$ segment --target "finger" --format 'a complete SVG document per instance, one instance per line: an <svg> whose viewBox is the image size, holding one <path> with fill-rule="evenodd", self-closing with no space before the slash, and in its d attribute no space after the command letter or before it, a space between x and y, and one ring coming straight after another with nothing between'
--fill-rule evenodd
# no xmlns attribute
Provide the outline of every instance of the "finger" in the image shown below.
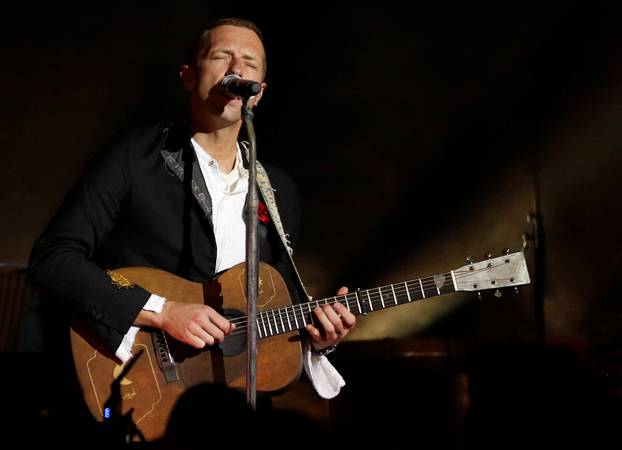
<svg viewBox="0 0 622 450"><path fill-rule="evenodd" d="M222 330L212 322L210 320L209 316L205 315L200 315L196 320L197 325L201 328L201 330L209 335L216 341L221 342L224 338L225 334L223 330Z"/></svg>
<svg viewBox="0 0 622 450"><path fill-rule="evenodd" d="M322 305L322 309L325 314L334 327L338 336L341 336L344 332L344 326L341 318L338 312L330 305Z"/></svg>
<svg viewBox="0 0 622 450"><path fill-rule="evenodd" d="M219 328L213 324L211 323L204 327L205 332L206 331L212 337L214 341L218 342L222 342L224 340L225 336L224 332Z"/></svg>
<svg viewBox="0 0 622 450"><path fill-rule="evenodd" d="M337 292L337 295L344 295L348 293L349 291L348 287L343 286L339 288Z"/></svg>
<svg viewBox="0 0 622 450"><path fill-rule="evenodd" d="M187 331L187 340L189 344L197 348L203 348L207 345L212 345L214 342L214 338L205 330L198 324L192 324Z"/></svg>
<svg viewBox="0 0 622 450"><path fill-rule="evenodd" d="M231 326L231 322L221 315L215 310L209 307L208 311L208 315L210 322L217 326L221 330L228 333L232 330Z"/></svg>
<svg viewBox="0 0 622 450"><path fill-rule="evenodd" d="M236 327L235 325L211 307L206 307L205 311L205 315L201 315L200 323L206 330L211 323L218 328L225 336L229 335ZM214 336L218 336L218 333L215 334L210 332Z"/></svg>
<svg viewBox="0 0 622 450"><path fill-rule="evenodd" d="M204 348L206 346L206 342L195 335L190 334L182 341L185 343L195 348L200 349Z"/></svg>
<svg viewBox="0 0 622 450"><path fill-rule="evenodd" d="M356 316L346 307L339 303L334 304L334 308L340 317L343 324L346 329L349 329L355 326L356 322Z"/></svg>
<svg viewBox="0 0 622 450"><path fill-rule="evenodd" d="M317 328L310 324L308 324L305 328L309 335L315 340L321 340L321 334L319 330Z"/></svg>
<svg viewBox="0 0 622 450"><path fill-rule="evenodd" d="M334 340L337 338L335 326L333 324L329 319L326 314L322 308L318 307L314 309L314 313L324 332L324 337L325 335L326 340Z"/></svg>

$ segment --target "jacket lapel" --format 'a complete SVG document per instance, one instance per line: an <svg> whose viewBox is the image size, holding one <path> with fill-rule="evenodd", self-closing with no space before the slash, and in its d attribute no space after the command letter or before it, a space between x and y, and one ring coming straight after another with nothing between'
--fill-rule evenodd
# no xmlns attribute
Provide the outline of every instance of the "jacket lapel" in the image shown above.
<svg viewBox="0 0 622 450"><path fill-rule="evenodd" d="M169 130L163 148L160 149L160 153L165 162L166 166L173 172L184 185L188 185L194 197L198 203L213 229L212 216L212 202L192 146L190 142L189 135L186 127L177 126L173 125ZM185 179L185 174L191 170L192 176L190 180Z"/></svg>

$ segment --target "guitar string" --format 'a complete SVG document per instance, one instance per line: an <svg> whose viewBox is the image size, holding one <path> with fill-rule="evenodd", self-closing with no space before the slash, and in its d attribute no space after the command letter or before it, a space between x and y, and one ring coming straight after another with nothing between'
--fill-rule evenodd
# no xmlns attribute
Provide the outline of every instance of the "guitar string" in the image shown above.
<svg viewBox="0 0 622 450"><path fill-rule="evenodd" d="M386 302L392 302L391 298L392 294L382 293L382 299L377 291L390 290L397 292L397 290L406 291L408 283L415 283L414 289L409 288L410 291L418 295L422 285L424 291L430 288L437 289L436 282L430 277L425 277L427 281L422 281L421 286L416 283L424 278L418 279L372 288L358 292L360 299L360 293L373 298L371 303L381 306L383 299L387 298ZM354 292L349 293L335 296L300 304L286 306L269 311L279 311L287 313L288 315L289 311L283 311L283 309L287 310L291 308L295 314L295 307L301 308L309 304L315 304L316 307L322 304L326 304L339 301L347 301L356 302L358 295ZM463 278L474 273L489 270L486 268L469 271L454 272L455 278ZM246 320L246 316L231 319L233 323L239 323ZM361 299L362 302L369 303L367 299ZM447 277L450 273L444 273L443 276ZM459 289L463 284L463 282L459 282ZM268 311L263 311L266 315Z"/></svg>
<svg viewBox="0 0 622 450"><path fill-rule="evenodd" d="M285 324L295 324L297 320L292 320L290 315L289 322L287 316L290 312L283 309L289 310L291 307L295 317L300 320L300 323L312 323L318 319L310 320L313 314L303 308L317 302L309 302L309 304L301 305L297 305L299 310L295 310L293 306L267 311L261 312L258 318L258 327L265 329L264 333L272 335L287 333L299 328L293 327L285 331ZM385 305L396 306L409 303L407 295L403 292L396 292L394 299L390 299L385 296L381 297L385 300ZM375 294L368 299L364 299L364 307L372 303L374 310L383 309L382 300L379 294ZM234 335L246 332L247 324L246 316L236 319L240 324L232 334ZM426 298L415 298L413 301L421 300ZM276 329L277 334L270 330ZM301 320L304 315L306 321ZM274 315L269 313L274 311ZM270 326L265 324L269 322ZM397 304L394 303L397 299Z"/></svg>
<svg viewBox="0 0 622 450"><path fill-rule="evenodd" d="M307 302L302 304L290 305L272 310L260 312L265 317L259 319L271 321L280 320L285 313L285 320L290 313L301 313L304 307L310 305L314 307L318 307L323 304L327 304L339 301L352 302L357 302L357 297L355 293L348 293L319 300ZM368 296L368 299L363 298L359 300L366 306L371 301L373 307L382 308L383 299L387 303L394 303L392 292L396 292L400 291L400 295L405 296L400 299L408 298L408 294L404 294L407 283L415 283L420 280L411 280L409 281L373 288L363 291L359 291L359 299L361 293ZM483 268L472 271L457 272L457 278L460 278L462 274L467 275L487 270L487 268ZM424 291L431 287L436 288L436 282L428 280L422 283ZM236 324L246 322L246 316L242 316L231 320L231 322ZM418 296L421 286L409 290ZM385 293L375 292L393 288L391 293ZM269 317L268 314L273 311L273 317ZM420 300L426 297L414 299ZM444 276L450 275L447 272ZM296 312L296 307L300 310ZM309 314L307 311L303 314ZM275 315L279 315L278 319ZM462 283L457 284L462 285Z"/></svg>
<svg viewBox="0 0 622 450"><path fill-rule="evenodd" d="M266 334L275 335L271 327L272 324L278 333L275 334L281 334L293 331L297 329L292 327L290 314L292 311L297 320L298 316L303 323L302 317L309 318L309 322L313 323L313 317L312 313L308 311L303 311L305 306L314 308L324 304L329 304L331 299L338 300L345 300L349 303L358 301L355 293L350 293L340 296L336 296L309 302L304 304L290 305L272 310L259 312L258 327L263 327ZM394 285L383 286L363 291L369 297L366 299L358 297L365 307L371 303L373 310L386 308L386 303L390 306L396 306L409 303L408 299L407 288L406 284L415 281L411 280L406 282L398 283ZM245 333L247 321L245 315L231 320L238 326L232 335ZM491 268L482 268L471 271L458 271L453 274L459 277L462 275L468 276L475 273L489 270ZM432 286L437 287L433 281L424 283L424 290ZM391 294L380 292L384 289L393 288ZM284 332L285 321L291 329ZM420 298L415 298L414 301L426 299L422 297ZM418 290L414 290L414 294L419 295ZM266 326L267 321L270 325ZM280 320L282 322L279 327Z"/></svg>
<svg viewBox="0 0 622 450"><path fill-rule="evenodd" d="M272 310L269 311L283 311L283 309L289 310L291 308L294 313L296 308L300 309L308 305L313 305L317 306L344 300L356 304L357 293L353 292L349 292L349 293L307 302L294 305L290 305ZM406 292L405 283L410 283L410 281L391 285L378 287L362 291L358 291L359 299L362 294L367 295L372 298L372 302L381 305L382 303L378 290L391 289L392 285L397 294L397 289ZM393 302L389 298L393 294L383 293L382 298L387 299L384 303ZM431 287L437 288L436 287L435 283L423 283L424 290ZM420 285L417 284L415 289L408 289L417 294L420 290ZM239 321L246 321L246 316L233 319L232 322ZM368 299L360 299L360 301L369 304ZM268 311L263 311L262 314L267 314ZM403 295L407 297L408 295L404 293Z"/></svg>
<svg viewBox="0 0 622 450"><path fill-rule="evenodd" d="M375 296L372 302L373 306L382 306L382 300L384 296L380 297L375 291L387 289L407 289L407 284L412 283L416 285L412 290L416 295L422 287L424 291L430 288L437 288L434 276L429 276L420 278L383 286L372 288L357 292L365 294L369 297ZM291 308L293 313L296 314L295 307L301 308L305 305L315 303L317 307L320 304L327 304L329 299L334 299L335 302L341 300L356 302L356 294L353 292L350 293L309 302L301 304L287 306L285 311L286 317L289 313L288 309ZM458 289L464 285L460 278L469 277L477 273L490 270L487 266L482 268L473 270L465 271L458 270L453 272L458 285ZM234 324L246 322L246 316L242 316L231 320ZM450 276L450 272L439 274L446 278ZM282 311L284 308L279 308L271 311ZM348 298L348 296L353 296L353 298ZM269 313L265 310L264 314ZM418 281L421 283L417 286ZM271 318L266 319L271 321Z"/></svg>
<svg viewBox="0 0 622 450"><path fill-rule="evenodd" d="M260 317L256 320L264 322L264 319L270 322L276 329L277 333L270 332L271 327L262 324L266 334L271 333L269 337L280 334L288 333L299 329L295 327L286 331L283 328L284 324L287 323L287 317L283 317L282 313L282 308L269 311L277 311L271 318L268 311L261 312L265 317ZM307 324L312 323L317 320L312 318L312 313L308 311L303 311L303 307L317 302L314 301L304 305L294 305L286 307L284 309L292 308L294 315L302 323L306 323L301 319L304 315ZM374 297L370 296L370 299L363 302L367 305L371 302L375 309L383 309L382 300L377 293ZM243 319L240 326L230 334L233 335L246 334L247 324L246 315L238 319ZM405 293L396 294L395 298L398 300L398 305L392 304L392 306L396 306L408 303L408 297ZM298 306L299 311L294 310L294 306ZM423 299L423 297L414 299L414 301ZM290 319L289 323L294 324L296 323ZM279 324L280 320L283 320L283 324ZM401 303L400 300L407 300ZM385 303L389 303L388 299ZM319 303L323 300L318 300ZM259 330L259 322L258 327Z"/></svg>
<svg viewBox="0 0 622 450"><path fill-rule="evenodd" d="M373 309L384 309L383 302L385 297L381 292L385 289L397 290L410 291L407 283L414 283L413 294L418 295L418 291L422 289L424 292L430 288L438 288L435 279L435 275L424 277L368 289L362 291L358 291L358 294L366 294L368 298L359 300L365 305L371 303ZM301 317L311 313L302 311L303 307L315 304L315 308L322 304L328 304L330 298L335 301L358 302L356 293L352 292L350 293L295 305L290 305L283 308L260 312L260 320L265 320L261 316L262 313L270 324L271 320L275 322L275 326L278 330L278 324L277 320L283 320L282 313L285 313L285 320L290 316L290 308L296 318L297 316L296 306L300 311ZM464 282L460 279L473 276L473 275L481 272L488 271L494 267L482 267L482 268L471 270L458 270L454 271L454 276L458 289L464 286ZM231 320L231 322L237 325L247 322L246 316L241 316ZM444 279L448 278L452 272L441 273ZM415 298L415 300L421 300L427 297ZM277 318L274 310L278 312L279 317ZM237 330L241 330L245 327L240 326ZM273 317L267 315L272 311ZM391 298L386 299L391 304ZM407 303L408 302L400 303L398 301L398 305ZM499 265L506 264L505 262Z"/></svg>

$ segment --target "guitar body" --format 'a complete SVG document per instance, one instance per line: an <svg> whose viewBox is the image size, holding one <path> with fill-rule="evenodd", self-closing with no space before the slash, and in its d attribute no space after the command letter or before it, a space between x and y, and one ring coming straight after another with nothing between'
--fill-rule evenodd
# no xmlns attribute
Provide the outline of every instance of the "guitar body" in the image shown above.
<svg viewBox="0 0 622 450"><path fill-rule="evenodd" d="M201 350L179 343L158 330L140 329L131 352L135 355L143 349L142 357L138 358L120 383L123 415L133 408L132 419L147 441L157 439L163 436L171 412L178 398L187 388L202 383L223 383L233 388L244 389L246 384L246 333L241 331L246 325L245 320L236 325L240 332L231 334L221 344ZM207 284L191 282L164 271L150 268L127 268L115 270L114 273L170 301L204 303L214 308L230 320L246 316L246 281L244 264L239 264ZM72 349L78 378L88 407L96 419L103 420L104 407L111 394L111 384L125 368L115 357L104 350L78 323L71 330ZM257 368L256 385L258 393L274 393L283 389L297 380L302 371L301 343L298 330L257 341ZM267 264L260 263L260 273L257 312L291 305L285 283L279 273Z"/></svg>

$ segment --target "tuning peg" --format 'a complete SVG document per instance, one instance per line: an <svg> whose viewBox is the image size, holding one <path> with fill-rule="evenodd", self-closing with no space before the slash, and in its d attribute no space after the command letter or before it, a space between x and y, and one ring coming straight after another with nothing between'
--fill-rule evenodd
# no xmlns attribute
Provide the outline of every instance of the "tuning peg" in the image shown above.
<svg viewBox="0 0 622 450"><path fill-rule="evenodd" d="M469 264L473 264L474 262L474 258L472 256L468 256L466 259L467 263Z"/></svg>
<svg viewBox="0 0 622 450"><path fill-rule="evenodd" d="M477 295L478 299L478 300L482 300L482 295L481 291L478 291Z"/></svg>
<svg viewBox="0 0 622 450"><path fill-rule="evenodd" d="M501 292L499 289L497 289L494 294L495 297L500 298L503 296L502 290Z"/></svg>
<svg viewBox="0 0 622 450"><path fill-rule="evenodd" d="M516 285L514 288L515 295L516 294L520 293L519 292L519 289Z"/></svg>
<svg viewBox="0 0 622 450"><path fill-rule="evenodd" d="M494 255L490 252L486 252L484 256L485 259L491 259L493 256Z"/></svg>
<svg viewBox="0 0 622 450"><path fill-rule="evenodd" d="M507 255L509 255L511 252L510 248L505 248L502 250L502 254Z"/></svg>
<svg viewBox="0 0 622 450"><path fill-rule="evenodd" d="M528 242L530 238L530 235L526 233L523 233L521 237L522 237L522 247L523 251L526 251L528 247Z"/></svg>

